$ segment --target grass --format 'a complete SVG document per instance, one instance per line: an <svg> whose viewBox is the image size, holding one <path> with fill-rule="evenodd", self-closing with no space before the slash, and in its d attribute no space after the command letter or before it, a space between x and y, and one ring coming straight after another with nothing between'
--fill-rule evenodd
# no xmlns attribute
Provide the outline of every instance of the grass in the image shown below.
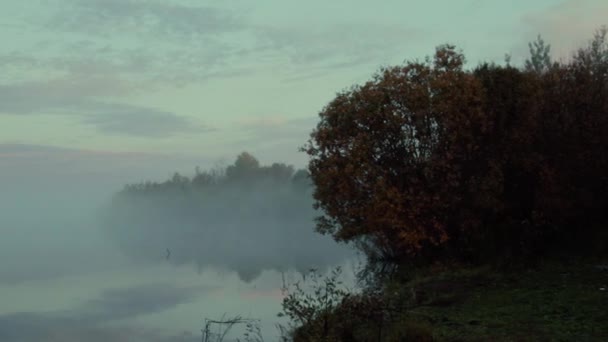
<svg viewBox="0 0 608 342"><path fill-rule="evenodd" d="M487 268L446 270L421 276L400 287L411 292L408 300L410 309L401 317L402 325L414 326L413 330L427 329L435 341L608 341L608 271L595 268L597 263L578 261L574 262L546 262L533 269L521 270L498 271Z"/></svg>

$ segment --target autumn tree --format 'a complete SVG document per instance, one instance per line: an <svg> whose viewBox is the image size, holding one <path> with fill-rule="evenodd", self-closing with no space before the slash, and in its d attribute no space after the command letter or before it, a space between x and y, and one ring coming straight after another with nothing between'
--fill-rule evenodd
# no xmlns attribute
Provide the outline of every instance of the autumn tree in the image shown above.
<svg viewBox="0 0 608 342"><path fill-rule="evenodd" d="M608 62L606 43L606 29L601 29L587 47L577 52L574 59L567 63L551 63L548 46L540 38L531 45L531 58L523 69L484 63L473 70L464 70L464 56L451 46L440 46L432 59L383 69L368 82L338 94L320 113L320 120L304 149L311 158L309 167L315 190L316 205L324 214L318 218L318 230L342 241L356 241L371 255L396 260L452 257L480 259L489 255L520 256L539 253L558 241L568 244L577 235L585 246L596 239L594 234L606 230L599 227L608 222L607 174Z"/></svg>
<svg viewBox="0 0 608 342"><path fill-rule="evenodd" d="M463 70L464 56L452 46L443 46L437 49L434 59L381 70L371 81L339 94L320 114L320 121L305 149L311 158L310 169L312 179L316 187L315 193L316 205L326 214L318 219L318 231L332 234L338 240L354 240L380 250L381 254L396 257L424 252L423 246L436 246L446 242L449 237L450 221L463 199L469 171L473 166L471 157L480 147L475 137L487 131L481 108L482 88L476 78Z"/></svg>

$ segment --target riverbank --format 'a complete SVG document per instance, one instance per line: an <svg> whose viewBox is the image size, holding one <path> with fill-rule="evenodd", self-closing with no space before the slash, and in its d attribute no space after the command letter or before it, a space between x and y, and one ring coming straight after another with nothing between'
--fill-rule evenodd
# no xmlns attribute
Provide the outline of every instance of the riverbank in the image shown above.
<svg viewBox="0 0 608 342"><path fill-rule="evenodd" d="M325 340L365 341L608 341L608 271L605 260L562 260L543 261L532 267L511 267L507 269L492 266L478 267L469 267L458 265L428 267L409 276L409 281L391 281L380 290L365 294L353 294L345 296L336 307L326 314L320 309L314 320L295 331L295 341Z"/></svg>
<svg viewBox="0 0 608 342"><path fill-rule="evenodd" d="M608 270L604 266L608 263L594 260L544 262L532 268L503 270L499 271L490 267L432 271L417 277L400 288L410 289L409 310L402 316L399 330L403 329L406 335L436 341L608 341Z"/></svg>

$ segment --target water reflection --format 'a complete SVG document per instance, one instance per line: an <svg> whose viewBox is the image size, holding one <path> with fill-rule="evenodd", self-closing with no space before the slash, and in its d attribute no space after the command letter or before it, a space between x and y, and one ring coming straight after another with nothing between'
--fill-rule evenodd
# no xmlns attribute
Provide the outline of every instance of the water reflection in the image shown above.
<svg viewBox="0 0 608 342"><path fill-rule="evenodd" d="M252 283L244 283L234 272L203 271L199 276L191 266L153 265L134 265L125 261L113 269L85 274L26 281L15 284L0 284L0 300L3 304L0 313L0 337L2 341L33 341L45 336L62 336L62 341L78 341L86 335L87 341L109 339L116 341L136 341L145 339L159 341L187 340L198 341L204 317L214 319L239 316L260 319L262 332L267 340L274 340L278 334L274 324L281 322L276 315L280 311L282 278L280 273L275 271L265 271ZM295 272L287 272L286 277L288 282L295 282L301 277ZM237 327L235 333L241 332Z"/></svg>
<svg viewBox="0 0 608 342"><path fill-rule="evenodd" d="M69 210L61 211L29 198L28 206L37 215L25 215L20 211L8 211L0 220L3 237L0 241L0 304L0 341L7 341L115 341L200 341L204 319L239 316L260 319L263 336L268 342L277 338L276 323L280 322L276 315L281 309L281 289L283 281L294 282L302 278L294 269L283 274L273 270L264 270L250 282L243 281L236 272L220 266L207 266L198 270L194 263L172 263L171 259L179 252L173 249L168 261L166 249L159 249L156 257L149 260L134 260L124 255L89 219L94 207L79 207L72 203ZM24 203L13 202L13 207L24 207ZM352 270L352 266L346 266L345 270Z"/></svg>

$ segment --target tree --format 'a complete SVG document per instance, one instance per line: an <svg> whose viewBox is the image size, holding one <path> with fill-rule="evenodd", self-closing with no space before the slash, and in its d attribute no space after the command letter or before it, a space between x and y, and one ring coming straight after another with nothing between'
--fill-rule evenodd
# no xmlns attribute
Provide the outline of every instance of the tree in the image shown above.
<svg viewBox="0 0 608 342"><path fill-rule="evenodd" d="M550 64L549 48L540 37L531 47L533 57L522 70L511 66L482 65L471 71L463 70L464 56L451 46L439 46L433 59L383 69L368 82L340 93L320 112L320 121L303 149L310 155L309 169L315 188L315 204L324 214L317 220L317 229L341 241L355 241L373 259L401 263L413 260L436 260L451 257L479 260L489 257L535 256L550 248L568 250L576 240L583 249L600 238L608 219L608 139L608 61L605 29L598 32L588 47L579 51L576 58L567 64Z"/></svg>
<svg viewBox="0 0 608 342"><path fill-rule="evenodd" d="M234 164L226 168L225 174L228 179L238 180L242 180L248 178L253 178L257 176L259 171L260 167L259 161L257 159L247 152L242 152L237 158Z"/></svg>
<svg viewBox="0 0 608 342"><path fill-rule="evenodd" d="M579 49L575 55L575 61L576 65L584 67L592 71L596 75L602 77L607 77L608 55L608 26L603 26L596 31L593 38L589 43L587 47Z"/></svg>
<svg viewBox="0 0 608 342"><path fill-rule="evenodd" d="M471 168L469 157L479 148L474 138L486 130L480 105L482 89L474 77L463 71L464 56L452 46L440 46L433 59L424 63L411 62L403 66L384 69L363 86L355 87L338 95L320 114L320 121L304 149L311 158L309 166L311 177L316 187L314 195L317 205L325 214L318 219L318 231L332 234L338 240L349 241L353 240L373 245L392 257L417 254L422 251L424 245L439 245L447 240L451 212L463 200L461 193L467 185L465 171Z"/></svg>
<svg viewBox="0 0 608 342"><path fill-rule="evenodd" d="M598 228L606 222L608 183L608 137L605 133L608 129L608 28L601 27L586 46L577 50L572 61L543 76L543 107L540 114L542 119L541 123L545 128L542 132L542 153L547 161L544 172L547 190L542 198L544 211L552 218L559 219L558 223L563 227L564 239L578 242L586 249L588 239L604 228ZM599 241L606 238L595 237Z"/></svg>
<svg viewBox="0 0 608 342"><path fill-rule="evenodd" d="M537 40L528 44L529 49L530 53L530 57L525 62L525 68L529 71L533 71L540 74L540 73L544 72L550 68L552 63L551 62L550 52L551 46L544 41L540 35L538 35Z"/></svg>

